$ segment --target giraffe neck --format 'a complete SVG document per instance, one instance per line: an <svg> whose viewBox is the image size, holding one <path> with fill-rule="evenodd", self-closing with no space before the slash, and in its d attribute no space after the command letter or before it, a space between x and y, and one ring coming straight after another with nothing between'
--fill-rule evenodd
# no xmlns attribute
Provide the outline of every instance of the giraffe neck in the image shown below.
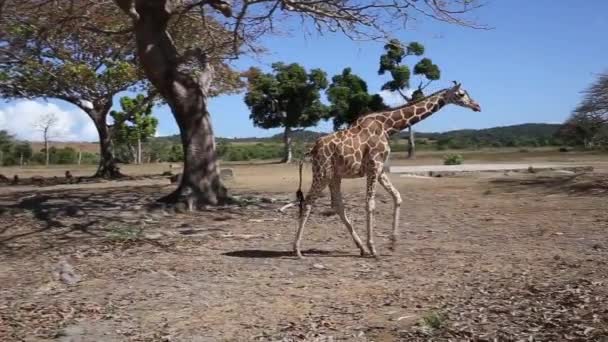
<svg viewBox="0 0 608 342"><path fill-rule="evenodd" d="M389 135L391 135L401 131L409 126L427 118L447 104L446 100L444 98L445 91L441 91L420 101L405 105L385 113L392 120L385 120L385 132Z"/></svg>

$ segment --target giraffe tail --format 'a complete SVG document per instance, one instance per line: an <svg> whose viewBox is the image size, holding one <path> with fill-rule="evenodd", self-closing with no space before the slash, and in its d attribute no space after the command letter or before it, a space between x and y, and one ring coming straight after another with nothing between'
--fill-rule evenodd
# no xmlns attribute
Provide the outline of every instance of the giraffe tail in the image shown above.
<svg viewBox="0 0 608 342"><path fill-rule="evenodd" d="M302 190L302 173L304 161L303 157L299 162L299 184L298 189L296 193L296 197L298 202L299 208L299 215L300 219L303 215L304 207L304 196Z"/></svg>

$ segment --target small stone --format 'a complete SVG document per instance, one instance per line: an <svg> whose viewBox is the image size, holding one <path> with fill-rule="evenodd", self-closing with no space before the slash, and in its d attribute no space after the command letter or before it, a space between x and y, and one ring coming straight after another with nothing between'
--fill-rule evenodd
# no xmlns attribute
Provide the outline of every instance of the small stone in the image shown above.
<svg viewBox="0 0 608 342"><path fill-rule="evenodd" d="M220 178L224 179L225 180L234 178L234 173L233 169L228 168L226 169L221 169L220 172Z"/></svg>
<svg viewBox="0 0 608 342"><path fill-rule="evenodd" d="M181 182L181 180L182 174L180 173L181 174L177 174L170 177L170 182L173 183L177 183Z"/></svg>
<svg viewBox="0 0 608 342"><path fill-rule="evenodd" d="M158 240L162 238L163 236L162 234L158 233L148 233L144 235L146 239L154 240Z"/></svg>
<svg viewBox="0 0 608 342"><path fill-rule="evenodd" d="M602 245L598 243L596 244L595 244L591 247L595 250L599 250L602 249Z"/></svg>
<svg viewBox="0 0 608 342"><path fill-rule="evenodd" d="M324 265L320 264L313 264L313 267L320 270L324 270L327 269Z"/></svg>
<svg viewBox="0 0 608 342"><path fill-rule="evenodd" d="M188 208L186 204L181 202L177 202L179 203L176 203L174 209L176 213L184 213L188 212Z"/></svg>
<svg viewBox="0 0 608 342"><path fill-rule="evenodd" d="M74 285L80 281L80 277L75 273L73 267L66 261L68 260L63 259L54 267L53 272L53 276L57 281L61 281L69 285Z"/></svg>

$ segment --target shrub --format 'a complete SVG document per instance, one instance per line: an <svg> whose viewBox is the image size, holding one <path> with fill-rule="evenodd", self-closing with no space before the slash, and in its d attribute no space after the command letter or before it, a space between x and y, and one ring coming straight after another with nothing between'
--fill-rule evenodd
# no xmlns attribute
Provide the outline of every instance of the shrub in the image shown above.
<svg viewBox="0 0 608 342"><path fill-rule="evenodd" d="M463 163L464 162L464 158L459 154L447 154L449 155L445 155L444 158L443 164L446 165L459 165Z"/></svg>

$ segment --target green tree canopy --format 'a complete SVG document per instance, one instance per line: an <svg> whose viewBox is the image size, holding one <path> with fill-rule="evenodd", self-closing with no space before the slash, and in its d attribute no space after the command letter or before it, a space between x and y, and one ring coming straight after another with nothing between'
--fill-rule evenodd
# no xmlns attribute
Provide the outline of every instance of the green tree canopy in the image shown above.
<svg viewBox="0 0 608 342"><path fill-rule="evenodd" d="M412 96L407 96L403 91L412 87L410 85L412 75L409 66L402 64L407 56L422 56L425 51L424 46L417 42L412 42L406 46L397 39L391 39L384 47L385 53L380 56L380 63L378 74L383 75L388 71L392 78L382 86L382 90L397 91L407 101L412 101ZM422 58L413 66L413 74L426 79L426 83L421 82L417 88L416 97L424 96L422 92L432 81L440 79L441 73L439 67L428 58Z"/></svg>
<svg viewBox="0 0 608 342"><path fill-rule="evenodd" d="M291 159L291 130L295 128L301 128L315 125L322 119L327 117L327 108L320 100L320 90L327 88L328 83L326 73L319 69L313 69L307 72L305 68L296 63L289 64L279 63L272 64L272 73L264 73L254 67L244 74L248 80L248 90L244 99L251 112L250 117L256 127L267 128L285 127L284 139L286 146L284 161L288 163Z"/></svg>
<svg viewBox="0 0 608 342"><path fill-rule="evenodd" d="M377 94L372 95L368 93L368 88L366 82L358 76L352 73L351 68L345 68L342 73L333 77L327 92L327 97L331 104L330 109L330 115L333 119L333 125L335 130L339 129L343 126L353 123L359 117L364 114L375 111L386 109L387 107L384 103L382 97Z"/></svg>
<svg viewBox="0 0 608 342"><path fill-rule="evenodd" d="M152 114L153 103L149 101L144 95L139 94L134 98L124 96L120 99L121 111L111 111L110 114L114 121L112 128L112 134L115 145L118 149L123 148L131 155L131 160L141 163L141 143L148 141L149 138L154 136L158 125L158 120Z"/></svg>

